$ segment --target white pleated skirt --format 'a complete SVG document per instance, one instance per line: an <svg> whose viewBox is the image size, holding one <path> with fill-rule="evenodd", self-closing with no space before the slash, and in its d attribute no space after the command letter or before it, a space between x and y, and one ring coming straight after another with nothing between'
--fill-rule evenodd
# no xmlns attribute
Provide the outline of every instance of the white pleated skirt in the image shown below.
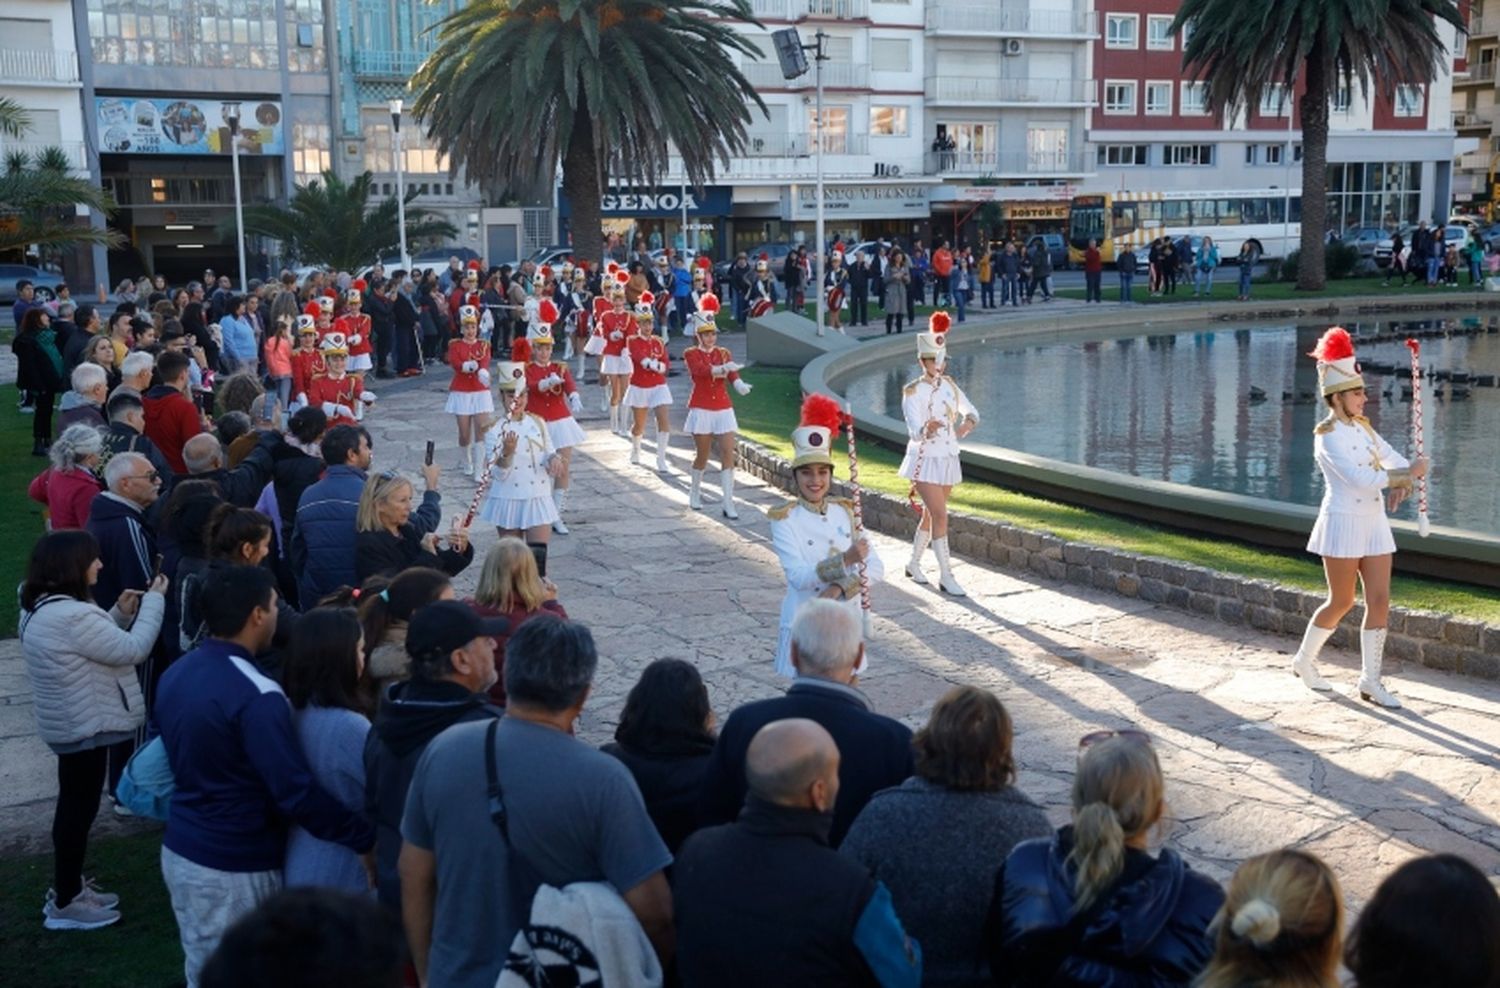
<svg viewBox="0 0 1500 988"><path fill-rule="evenodd" d="M449 391L445 406L445 412L460 415L488 414L494 411L494 404L491 392L486 389L479 391Z"/></svg>
<svg viewBox="0 0 1500 988"><path fill-rule="evenodd" d="M737 432L737 421L733 409L716 410L696 408L690 408L685 421L684 432L695 435L720 435Z"/></svg>
<svg viewBox="0 0 1500 988"><path fill-rule="evenodd" d="M478 515L481 520L507 530L522 530L550 524L558 520L559 515L552 497L538 497L523 499L489 497L482 505Z"/></svg>
<svg viewBox="0 0 1500 988"><path fill-rule="evenodd" d="M628 386L625 397L625 404L632 408L653 408L674 403L668 385L662 384L649 388L643 388L632 385Z"/></svg>
<svg viewBox="0 0 1500 988"><path fill-rule="evenodd" d="M601 373L605 375L630 375L633 371L633 364L628 354L605 354L602 359L602 366Z"/></svg>
<svg viewBox="0 0 1500 988"><path fill-rule="evenodd" d="M558 450L580 445L586 440L586 434L573 417L570 415L557 420L546 422L547 432L554 448Z"/></svg>
<svg viewBox="0 0 1500 988"><path fill-rule="evenodd" d="M1359 514L1320 511L1307 544L1307 551L1323 557L1345 559L1356 559L1391 554L1397 551L1388 519L1383 512Z"/></svg>
<svg viewBox="0 0 1500 988"><path fill-rule="evenodd" d="M898 470L898 475L909 480L948 486L954 486L962 482L961 465L959 456L942 456L924 455L920 457L920 475L917 475L918 465L918 456L913 449L909 448Z"/></svg>
<svg viewBox="0 0 1500 988"><path fill-rule="evenodd" d="M352 373L357 373L370 370L374 367L370 354L349 355L347 366L348 371Z"/></svg>

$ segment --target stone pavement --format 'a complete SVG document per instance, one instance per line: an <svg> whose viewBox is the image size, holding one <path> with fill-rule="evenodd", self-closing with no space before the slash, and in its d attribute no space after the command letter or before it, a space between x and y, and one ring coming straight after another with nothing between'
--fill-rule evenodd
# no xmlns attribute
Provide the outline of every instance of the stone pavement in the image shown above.
<svg viewBox="0 0 1500 988"><path fill-rule="evenodd" d="M1222 879L1246 856L1290 843L1324 855L1337 870L1353 903L1365 900L1390 868L1413 854L1439 850L1464 854L1493 876L1500 867L1500 685L1412 667L1389 681L1408 709L1390 713L1336 693L1331 699L1306 692L1288 670L1289 640L1162 609L1148 603L961 562L957 572L972 596L957 601L898 578L874 587L870 674L860 683L878 709L916 727L948 687L969 682L1000 695L1014 717L1020 786L1047 806L1056 822L1064 821L1078 737L1090 730L1131 725L1151 732L1163 760L1171 809L1164 840ZM720 719L742 702L775 694L784 686L772 672L782 583L764 512L784 496L742 477L739 522L721 519L716 492L701 514L686 509L688 444L678 436L667 477L627 464L628 441L606 434L596 386L583 388L589 441L575 454L569 536L554 537L549 567L571 616L592 626L602 652L598 678L580 729L590 743L608 741L625 696L644 664L664 655L686 658L701 668ZM0 845L46 845L54 762L36 739L16 642L0 642ZM380 388L386 396L366 423L374 434L377 466L416 470L426 438L436 438L445 469L455 462L455 429L441 408L446 372ZM474 486L446 474L442 482L445 516L464 511ZM1328 653L1324 672L1343 688L1356 679L1356 656ZM906 546L876 535L887 570L899 574ZM478 562L456 582L467 593L477 578ZM475 530L480 556L495 535ZM671 383L683 403L687 385L680 375ZM119 828L105 813L99 831Z"/></svg>

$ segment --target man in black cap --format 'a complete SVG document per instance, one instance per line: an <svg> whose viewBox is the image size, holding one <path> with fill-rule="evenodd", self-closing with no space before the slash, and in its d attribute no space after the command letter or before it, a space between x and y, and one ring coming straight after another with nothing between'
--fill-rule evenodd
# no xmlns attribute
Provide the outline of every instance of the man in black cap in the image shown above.
<svg viewBox="0 0 1500 988"><path fill-rule="evenodd" d="M491 636L508 633L509 621L504 618L481 620L468 606L455 601L437 601L415 612L407 630L406 648L411 661L411 679L392 684L383 696L365 747L366 815L376 824L376 875L379 900L400 919L401 895L396 865L402 842L400 827L410 783L418 761L432 739L454 724L500 717L503 711L492 705L485 691L497 680Z"/></svg>

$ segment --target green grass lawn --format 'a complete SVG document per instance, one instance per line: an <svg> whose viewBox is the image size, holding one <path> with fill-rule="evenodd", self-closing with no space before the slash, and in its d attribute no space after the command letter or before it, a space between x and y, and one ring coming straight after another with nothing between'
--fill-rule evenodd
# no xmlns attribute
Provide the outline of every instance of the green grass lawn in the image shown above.
<svg viewBox="0 0 1500 988"><path fill-rule="evenodd" d="M1324 586L1321 566L1310 557L1289 555L1240 542L1196 536L1019 493L988 484L969 481L955 489L951 502L954 509L1044 532L1069 540L1189 563L1240 576L1267 580L1314 591ZM801 393L796 371L754 367L746 377L755 385L753 393L736 399L736 412L741 434L787 458L790 454L789 433L797 424ZM1445 612L1500 623L1500 600L1492 590L1399 575L1393 582L1393 597L1406 607ZM896 475L901 456L872 442L861 445L860 482L870 489L905 497L909 483Z"/></svg>
<svg viewBox="0 0 1500 988"><path fill-rule="evenodd" d="M1328 281L1323 290L1315 293L1299 292L1293 282L1256 280L1252 285L1251 302L1291 300L1307 302L1361 295L1386 295L1401 299L1429 297L1437 303L1481 290L1467 284L1467 278L1461 278L1459 288L1411 283L1404 288L1397 284L1383 285L1383 274ZM1151 297L1144 272L1135 277L1132 288L1132 301L1145 304L1169 304L1204 300L1204 296L1194 297L1191 281L1180 280L1176 294ZM1238 272L1234 269L1222 269L1217 275L1209 298L1214 301L1234 302L1238 289ZM1117 302L1119 295L1118 275L1112 269L1103 272L1102 293L1105 302ZM1082 299L1085 293L1080 287L1057 290L1058 297Z"/></svg>
<svg viewBox="0 0 1500 988"><path fill-rule="evenodd" d="M145 833L92 841L85 873L98 878L102 888L120 895L123 919L112 927L90 932L48 931L42 927L41 910L46 890L53 882L51 853L6 856L0 863L0 956L0 985L30 988L163 988L183 983L183 958L169 898L160 874L161 832L154 828Z"/></svg>
<svg viewBox="0 0 1500 988"><path fill-rule="evenodd" d="M0 595L0 637L11 637L16 634L18 615L17 595L13 590L24 578L26 564L32 545L44 529L42 506L27 497L26 490L33 477L47 467L47 460L30 456L32 417L16 410L20 395L13 384L0 386L0 488L10 492L11 509L0 514L0 580L4 581Z"/></svg>

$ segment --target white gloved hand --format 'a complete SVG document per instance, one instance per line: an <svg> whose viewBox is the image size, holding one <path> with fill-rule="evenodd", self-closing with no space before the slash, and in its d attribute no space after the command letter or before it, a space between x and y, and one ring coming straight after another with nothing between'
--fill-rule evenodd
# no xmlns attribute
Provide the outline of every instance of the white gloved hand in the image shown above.
<svg viewBox="0 0 1500 988"><path fill-rule="evenodd" d="M465 373L472 373L478 369L478 365L476 361L472 360L466 360L461 365L461 370Z"/></svg>
<svg viewBox="0 0 1500 988"><path fill-rule="evenodd" d="M481 368L478 372L478 380L483 386L487 388L490 386L491 380L488 370Z"/></svg>
<svg viewBox="0 0 1500 988"><path fill-rule="evenodd" d="M308 401L306 393L302 393L297 395L293 403L304 407L307 407Z"/></svg>
<svg viewBox="0 0 1500 988"><path fill-rule="evenodd" d="M332 402L323 402L321 407L327 417L334 418L339 414L339 410L342 406Z"/></svg>
<svg viewBox="0 0 1500 988"><path fill-rule="evenodd" d="M736 373L742 369L742 365L732 361L730 361L722 365L725 371L729 373Z"/></svg>
<svg viewBox="0 0 1500 988"><path fill-rule="evenodd" d="M609 338L613 341L619 341L624 339L624 334L617 330L611 333Z"/></svg>
<svg viewBox="0 0 1500 988"><path fill-rule="evenodd" d="M665 374L667 369L666 363L663 360L657 359L654 362L655 370L659 373Z"/></svg>
<svg viewBox="0 0 1500 988"><path fill-rule="evenodd" d="M541 389L545 391L553 391L558 389L562 383L562 379L557 374L552 373L541 382Z"/></svg>
<svg viewBox="0 0 1500 988"><path fill-rule="evenodd" d="M355 333L348 337L348 341L349 346L356 346L360 344L363 338L360 334Z"/></svg>
<svg viewBox="0 0 1500 988"><path fill-rule="evenodd" d="M355 414L353 410L347 406L340 404L334 404L334 417L354 418Z"/></svg>
<svg viewBox="0 0 1500 988"><path fill-rule="evenodd" d="M582 402L580 396L575 392L567 396L567 400L568 406L571 412L576 415L582 413Z"/></svg>
<svg viewBox="0 0 1500 988"><path fill-rule="evenodd" d="M748 395L751 391L753 386L741 379L737 379L731 383L735 390L741 395Z"/></svg>
<svg viewBox="0 0 1500 988"><path fill-rule="evenodd" d="M374 403L377 399L377 395L368 391L362 391L359 396L359 400L367 404Z"/></svg>
<svg viewBox="0 0 1500 988"><path fill-rule="evenodd" d="M727 376L728 372L727 368L723 365L716 365L712 367L711 376L715 378L723 378Z"/></svg>

